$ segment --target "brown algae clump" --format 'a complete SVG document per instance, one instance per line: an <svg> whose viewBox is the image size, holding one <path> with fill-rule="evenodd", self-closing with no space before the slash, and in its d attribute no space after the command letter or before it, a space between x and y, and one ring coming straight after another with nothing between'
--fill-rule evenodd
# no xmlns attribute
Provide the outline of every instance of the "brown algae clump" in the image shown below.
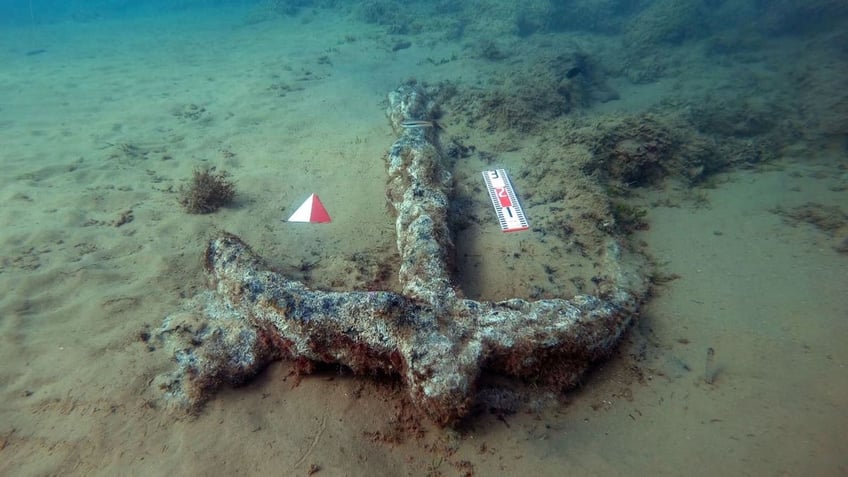
<svg viewBox="0 0 848 477"><path fill-rule="evenodd" d="M191 214L204 214L213 212L221 207L232 203L235 196L235 185L229 178L229 174L225 172L215 172L213 168L196 168L190 186L181 188L180 204Z"/></svg>

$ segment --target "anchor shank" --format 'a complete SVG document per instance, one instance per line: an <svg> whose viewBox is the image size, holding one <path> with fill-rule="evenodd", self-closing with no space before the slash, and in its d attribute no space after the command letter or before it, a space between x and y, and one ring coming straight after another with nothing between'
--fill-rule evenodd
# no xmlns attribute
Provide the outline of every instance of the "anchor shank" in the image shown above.
<svg viewBox="0 0 848 477"><path fill-rule="evenodd" d="M438 312L447 311L457 294L450 282L449 266L454 251L447 222L448 196L452 175L444 168L434 127L422 127L404 128L400 123L408 119L431 119L433 107L423 90L415 85L404 85L390 94L387 115L394 130L400 133L399 139L394 143L386 157L387 173L387 197L397 214L396 225L397 245L401 258L399 277L405 295L417 298L431 304Z"/></svg>

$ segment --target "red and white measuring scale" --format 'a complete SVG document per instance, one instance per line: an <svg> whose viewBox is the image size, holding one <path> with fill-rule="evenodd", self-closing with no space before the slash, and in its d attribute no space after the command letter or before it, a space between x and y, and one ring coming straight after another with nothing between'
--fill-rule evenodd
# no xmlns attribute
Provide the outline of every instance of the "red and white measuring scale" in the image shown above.
<svg viewBox="0 0 848 477"><path fill-rule="evenodd" d="M512 232L526 230L529 228L527 220L521 207L505 169L497 169L483 172L483 176L502 231L505 232Z"/></svg>

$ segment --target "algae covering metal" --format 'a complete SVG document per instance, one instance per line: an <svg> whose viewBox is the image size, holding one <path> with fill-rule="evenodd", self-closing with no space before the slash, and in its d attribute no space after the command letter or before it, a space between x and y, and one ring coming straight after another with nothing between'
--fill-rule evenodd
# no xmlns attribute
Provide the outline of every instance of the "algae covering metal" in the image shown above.
<svg viewBox="0 0 848 477"><path fill-rule="evenodd" d="M483 368L519 377L534 377L544 372L559 387L571 387L592 362L608 354L635 315L649 285L639 269L643 261L636 259L613 236L606 236L600 265L605 275L598 296L581 295L568 299L480 301L465 299L452 285L449 272L453 246L447 220L450 173L443 168L437 127L402 127L403 121L431 119L435 107L418 84L406 84L390 94L387 115L398 137L386 158L388 175L387 195L397 215L396 226L402 293L383 291L332 292L315 290L273 271L239 238L228 233L211 241L205 253L205 266L214 288L195 296L182 310L167 317L156 335L173 354L177 369L155 380L167 399L177 407L195 410L222 384L236 384L248 380L274 359L297 359L307 371L312 363L333 363L347 366L357 374L386 373L400 376L416 409L439 425L448 425L467 414L475 398L476 384Z"/></svg>

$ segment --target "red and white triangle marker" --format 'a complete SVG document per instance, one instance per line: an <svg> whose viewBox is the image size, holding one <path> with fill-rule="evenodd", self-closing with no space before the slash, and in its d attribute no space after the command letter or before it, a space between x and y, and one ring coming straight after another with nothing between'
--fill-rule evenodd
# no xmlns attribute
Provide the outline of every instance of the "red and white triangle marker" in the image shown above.
<svg viewBox="0 0 848 477"><path fill-rule="evenodd" d="M288 222L326 223L331 222L330 216L317 195L313 193L309 197L289 218Z"/></svg>

